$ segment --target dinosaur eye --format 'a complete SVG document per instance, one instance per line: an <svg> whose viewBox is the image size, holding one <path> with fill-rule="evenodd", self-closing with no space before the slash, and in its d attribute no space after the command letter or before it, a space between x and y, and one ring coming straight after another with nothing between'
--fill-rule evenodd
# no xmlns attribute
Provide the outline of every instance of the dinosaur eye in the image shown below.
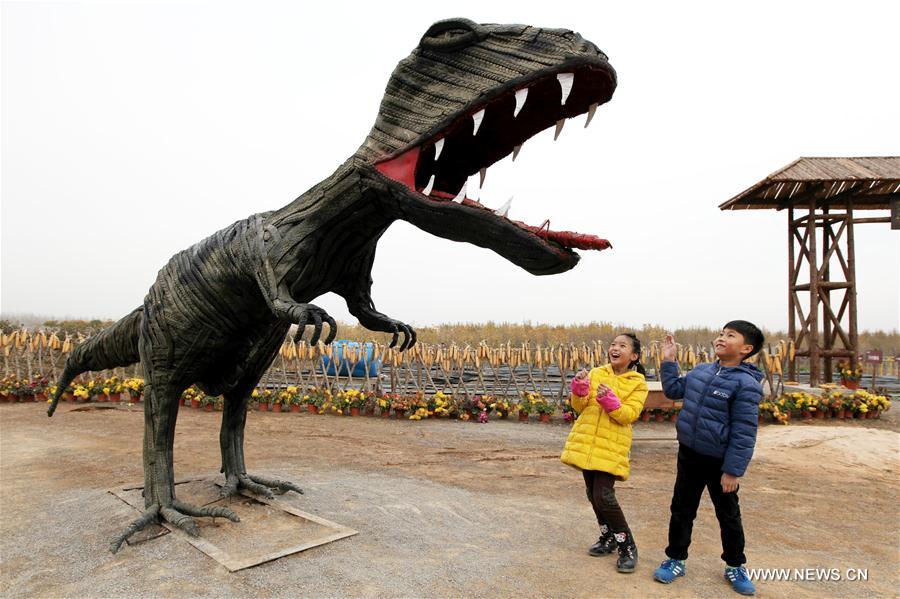
<svg viewBox="0 0 900 599"><path fill-rule="evenodd" d="M419 45L424 48L441 51L451 51L471 44L483 39L483 33L479 25L467 19L449 19L436 22L424 34Z"/></svg>

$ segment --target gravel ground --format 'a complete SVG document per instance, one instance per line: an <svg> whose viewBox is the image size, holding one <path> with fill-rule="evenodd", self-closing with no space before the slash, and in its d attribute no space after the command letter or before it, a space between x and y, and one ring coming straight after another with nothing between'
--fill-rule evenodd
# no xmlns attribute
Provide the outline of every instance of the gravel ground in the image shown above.
<svg viewBox="0 0 900 599"><path fill-rule="evenodd" d="M282 496L295 507L358 530L360 534L233 574L171 533L110 555L107 542L136 516L136 512L105 490L142 480L140 450L143 418L139 407L77 411L66 405L50 420L36 403L0 406L0 593L5 597L280 596L413 596L718 597L732 593L722 579L718 531L711 505L705 497L697 520L688 577L665 587L651 580L652 569L662 560L675 462L674 428L668 423L637 424L630 480L617 486L619 498L637 538L641 559L636 574L617 575L612 557L592 558L585 551L598 534L579 474L557 461L568 427L495 421L485 425L448 421L418 422L295 414L253 413L248 420L246 453L251 472L281 476L299 483L307 494ZM900 523L898 519L900 440L895 413L879 421L762 427L757 456L740 490L751 568L868 568L868 582L759 582L759 597L897 596L900 585ZM218 472L218 415L186 409L180 414L176 437L176 477ZM241 524L216 522L240 535ZM866 459L846 459L854 451Z"/></svg>

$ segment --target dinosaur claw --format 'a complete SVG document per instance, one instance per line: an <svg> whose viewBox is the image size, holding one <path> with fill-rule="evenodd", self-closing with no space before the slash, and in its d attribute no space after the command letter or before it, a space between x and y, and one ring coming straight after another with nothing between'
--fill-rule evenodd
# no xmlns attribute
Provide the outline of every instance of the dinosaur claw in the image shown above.
<svg viewBox="0 0 900 599"><path fill-rule="evenodd" d="M324 342L325 345L328 345L332 343L336 335L337 331L337 327L336 323L332 317L327 316L325 320L329 326L329 332Z"/></svg>

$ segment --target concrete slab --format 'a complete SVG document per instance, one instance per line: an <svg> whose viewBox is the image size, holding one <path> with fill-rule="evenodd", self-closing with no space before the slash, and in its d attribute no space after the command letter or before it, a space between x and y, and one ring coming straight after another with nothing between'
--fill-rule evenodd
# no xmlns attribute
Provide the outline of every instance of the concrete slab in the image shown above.
<svg viewBox="0 0 900 599"><path fill-rule="evenodd" d="M219 505L232 509L242 521L236 524L221 518L196 518L201 534L196 538L167 523L149 528L129 544L143 543L171 532L183 539L233 572L257 565L357 534L357 531L317 516L302 511L275 498L271 500L245 492L239 496L220 499L218 495L223 481L221 477L195 476L176 481L176 495L179 500L199 506ZM133 484L108 491L140 512L144 510L143 485Z"/></svg>

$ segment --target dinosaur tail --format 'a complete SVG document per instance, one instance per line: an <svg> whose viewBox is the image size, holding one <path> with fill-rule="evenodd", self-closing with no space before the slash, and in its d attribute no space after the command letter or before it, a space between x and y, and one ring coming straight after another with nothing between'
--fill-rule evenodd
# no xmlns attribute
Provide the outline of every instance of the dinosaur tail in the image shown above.
<svg viewBox="0 0 900 599"><path fill-rule="evenodd" d="M63 372L57 384L57 389L48 408L48 416L52 416L57 406L60 397L65 390L78 375L88 370L99 371L133 364L139 361L138 344L143 313L143 307L139 307L109 327L78 345L67 358Z"/></svg>

